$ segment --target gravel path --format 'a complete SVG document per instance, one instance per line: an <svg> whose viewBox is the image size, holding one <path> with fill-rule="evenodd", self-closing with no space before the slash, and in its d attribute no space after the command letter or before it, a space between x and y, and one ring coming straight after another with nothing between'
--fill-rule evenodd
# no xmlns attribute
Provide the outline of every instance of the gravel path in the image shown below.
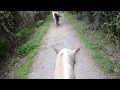
<svg viewBox="0 0 120 90"><path fill-rule="evenodd" d="M34 59L34 62L28 75L28 79L53 79L54 74L54 70L55 64L56 54L52 48L51 49L51 45L56 45L56 47L61 49L66 47L72 49L76 48L77 47L82 45L82 46L81 50L77 53L76 58L77 64L76 62L75 69L75 74L77 79L104 79L106 78L95 65L95 64L92 60L87 50L76 35L74 31L70 29L70 28L66 22L65 22L63 14L60 14L63 16L60 19L60 26L58 27L57 28L54 22L52 22L49 28L48 32L44 37L42 41L42 45L40 47L38 51L38 53Z"/></svg>

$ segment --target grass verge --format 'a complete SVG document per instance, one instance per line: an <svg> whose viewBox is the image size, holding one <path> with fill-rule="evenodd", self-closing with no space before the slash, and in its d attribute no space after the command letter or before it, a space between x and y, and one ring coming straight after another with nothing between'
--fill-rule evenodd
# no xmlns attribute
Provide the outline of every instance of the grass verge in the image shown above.
<svg viewBox="0 0 120 90"><path fill-rule="evenodd" d="M35 30L35 34L33 35L32 39L31 39L19 48L17 54L19 57L24 56L28 57L27 58L27 62L19 68L18 72L16 74L15 78L22 79L26 78L26 76L28 73L31 66L32 65L34 56L37 54L38 46L39 48L42 39L45 34L46 34L50 24L51 18L50 14L49 17L48 15L45 21L42 26L41 26Z"/></svg>
<svg viewBox="0 0 120 90"><path fill-rule="evenodd" d="M73 30L76 30L77 35L81 38L80 39L84 44L87 49L88 47L89 53L90 51L91 56L95 62L98 67L102 70L104 74L107 74L119 72L119 65L116 63L115 62L113 59L104 52L104 47L103 47L105 42L108 42L105 40L105 36L102 32L98 31L90 30L88 29L89 25L82 21L78 21L75 15L71 15L70 13L66 12L64 12L65 19L69 22L70 25Z"/></svg>

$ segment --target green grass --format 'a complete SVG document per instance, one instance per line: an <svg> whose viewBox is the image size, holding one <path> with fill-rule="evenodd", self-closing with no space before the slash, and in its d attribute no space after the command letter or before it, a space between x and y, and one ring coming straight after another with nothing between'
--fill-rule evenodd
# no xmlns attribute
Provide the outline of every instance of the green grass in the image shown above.
<svg viewBox="0 0 120 90"><path fill-rule="evenodd" d="M21 57L22 56L26 56L27 58L27 63L26 63L22 66L20 68L16 74L16 78L22 79L26 78L25 77L28 73L31 66L32 65L34 56L37 54L38 46L39 48L42 39L45 34L46 34L50 24L51 18L50 14L49 17L48 15L45 21L42 26L41 26L35 30L35 34L33 35L32 39L31 39L19 48L18 53L17 51L17 55Z"/></svg>
<svg viewBox="0 0 120 90"><path fill-rule="evenodd" d="M1 49L0 53L0 57L1 55L0 60L3 59L4 60L5 59L9 59L9 57L10 57L12 53L14 53L17 48L21 45L23 44L21 43L25 43L25 40L26 42L28 38L29 40L29 36L33 33L34 33L35 30L32 29L34 28L36 24L34 21L28 24L25 24L23 23L18 26L20 27L15 28L15 30L13 32L14 36L10 35L4 35L0 38L2 38L0 41L0 51ZM7 55L5 54L8 53ZM2 57L4 58L1 58Z"/></svg>
<svg viewBox="0 0 120 90"><path fill-rule="evenodd" d="M33 33L34 33L33 27L34 28L36 24L34 21L30 23L25 25L23 24L22 24L18 27L16 31L17 31L19 32L15 33L15 40L18 42L20 42L25 39L22 38L25 38L32 34Z"/></svg>
<svg viewBox="0 0 120 90"><path fill-rule="evenodd" d="M119 66L116 64L115 64L113 60L102 51L102 49L103 49L105 48L101 46L103 46L102 44L104 43L100 43L102 39L101 38L103 37L101 33L96 31L97 32L93 31L89 31L88 28L90 26L85 23L81 21L78 21L75 16L76 15L71 15L70 13L66 12L64 12L65 19L69 22L70 25L73 30L76 30L77 34L80 38L80 39L84 44L87 49L88 47L89 53L90 51L91 56L95 62L98 67L103 71L103 73L107 74L110 73L118 72L119 70ZM87 33L88 31L88 35Z"/></svg>

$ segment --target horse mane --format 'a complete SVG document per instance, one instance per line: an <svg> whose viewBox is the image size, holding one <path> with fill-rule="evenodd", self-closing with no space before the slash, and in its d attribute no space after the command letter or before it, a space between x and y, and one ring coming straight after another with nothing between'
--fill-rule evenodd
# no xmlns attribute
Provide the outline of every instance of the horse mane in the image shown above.
<svg viewBox="0 0 120 90"><path fill-rule="evenodd" d="M65 71L63 71L65 76L64 78L69 79L75 79L74 71L74 67L75 61L73 59L75 58L70 55L62 52L60 52L57 57L57 60L60 60L58 61L60 65L60 61L62 63Z"/></svg>

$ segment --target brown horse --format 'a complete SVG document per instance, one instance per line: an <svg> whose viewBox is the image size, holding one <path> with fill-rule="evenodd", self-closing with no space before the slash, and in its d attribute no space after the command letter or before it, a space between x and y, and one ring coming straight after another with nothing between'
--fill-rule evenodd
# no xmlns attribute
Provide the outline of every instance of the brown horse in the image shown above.
<svg viewBox="0 0 120 90"><path fill-rule="evenodd" d="M54 47L53 48L57 55L55 68L54 77L56 79L76 79L74 72L74 66L76 61L75 57L76 53L80 50L81 47L75 48L77 49L72 50L65 48L61 50L58 49Z"/></svg>

